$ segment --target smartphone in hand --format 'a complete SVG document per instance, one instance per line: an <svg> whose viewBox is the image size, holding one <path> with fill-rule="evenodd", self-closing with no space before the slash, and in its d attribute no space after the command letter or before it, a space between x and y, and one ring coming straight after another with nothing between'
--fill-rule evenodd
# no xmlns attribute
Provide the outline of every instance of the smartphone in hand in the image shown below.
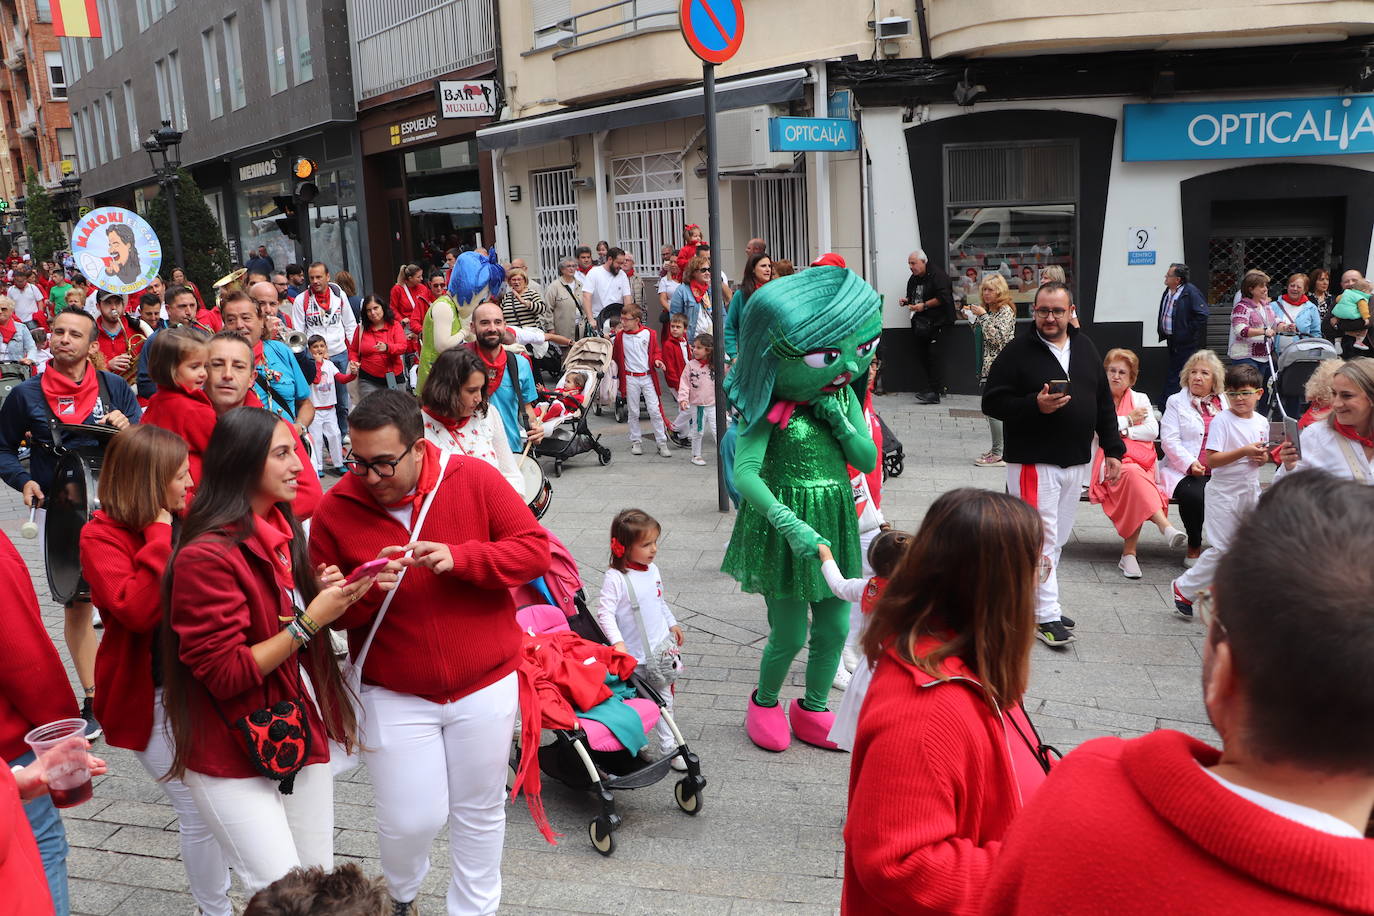
<svg viewBox="0 0 1374 916"><path fill-rule="evenodd" d="M1048 381L1049 393L1056 395L1063 395L1068 393L1070 383L1068 379L1053 379Z"/></svg>
<svg viewBox="0 0 1374 916"><path fill-rule="evenodd" d="M343 585L350 585L360 580L380 573L390 563L388 558L378 558L366 562L355 568L344 580Z"/></svg>

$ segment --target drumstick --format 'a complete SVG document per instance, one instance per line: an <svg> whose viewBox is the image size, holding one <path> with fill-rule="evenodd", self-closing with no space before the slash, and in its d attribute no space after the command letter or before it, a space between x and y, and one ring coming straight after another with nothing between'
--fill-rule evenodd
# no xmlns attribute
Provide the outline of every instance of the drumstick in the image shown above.
<svg viewBox="0 0 1374 916"><path fill-rule="evenodd" d="M21 536L27 539L35 539L38 534L38 527L35 521L35 515L37 507L37 503L30 507L29 519L21 526Z"/></svg>
<svg viewBox="0 0 1374 916"><path fill-rule="evenodd" d="M526 438L526 444L517 463L517 468L522 467L524 462L528 456L530 449L533 444L533 440L528 438L528 435Z"/></svg>

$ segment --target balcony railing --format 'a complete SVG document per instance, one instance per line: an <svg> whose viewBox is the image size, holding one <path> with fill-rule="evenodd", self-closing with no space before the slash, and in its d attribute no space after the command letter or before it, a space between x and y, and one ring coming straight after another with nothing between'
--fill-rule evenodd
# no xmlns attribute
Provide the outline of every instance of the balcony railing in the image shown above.
<svg viewBox="0 0 1374 916"><path fill-rule="evenodd" d="M36 112L30 102L18 110L19 129L18 132L21 137L30 138L36 136L36 131L37 123Z"/></svg>
<svg viewBox="0 0 1374 916"><path fill-rule="evenodd" d="M355 31L353 62L358 100L368 99L451 72L494 60L496 43L492 0L354 0L350 10L356 21L350 25Z"/></svg>
<svg viewBox="0 0 1374 916"><path fill-rule="evenodd" d="M564 49L572 49L632 35L642 31L677 27L678 5L667 0L613 0L613 2L576 14L550 28L541 29L536 32L536 47L555 44Z"/></svg>

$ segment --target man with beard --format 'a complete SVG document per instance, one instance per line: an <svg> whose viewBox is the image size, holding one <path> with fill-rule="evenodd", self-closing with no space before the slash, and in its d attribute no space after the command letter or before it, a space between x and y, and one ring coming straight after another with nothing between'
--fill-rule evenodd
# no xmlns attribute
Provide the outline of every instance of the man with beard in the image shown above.
<svg viewBox="0 0 1374 916"><path fill-rule="evenodd" d="M225 294L221 306L226 331L233 331L248 342L253 353L255 378L254 391L266 409L293 424L299 437L304 435L314 417L314 408L310 400L310 384L291 350L281 341L264 339L263 306L241 290L234 290Z"/></svg>
<svg viewBox="0 0 1374 916"><path fill-rule="evenodd" d="M468 345L481 359L486 369L488 380L487 391L489 402L499 413L512 452L519 453L524 449L520 416L523 412L527 421L529 438L535 442L541 441L545 432L533 404L537 394L532 367L527 358L501 346L508 330L500 306L494 303L484 303L473 310L472 327L476 340Z"/></svg>
<svg viewBox="0 0 1374 916"><path fill-rule="evenodd" d="M628 276L625 272L625 252L619 248L610 248L607 252L607 261L588 270L583 280L583 308L587 321L599 324L601 314L609 306L627 306L633 302Z"/></svg>

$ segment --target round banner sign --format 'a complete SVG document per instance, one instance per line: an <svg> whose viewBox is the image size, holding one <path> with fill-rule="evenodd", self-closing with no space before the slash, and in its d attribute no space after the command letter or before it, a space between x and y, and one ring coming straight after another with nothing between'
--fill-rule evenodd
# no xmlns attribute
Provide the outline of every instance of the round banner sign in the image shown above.
<svg viewBox="0 0 1374 916"><path fill-rule="evenodd" d="M161 245L152 227L139 215L129 210L116 207L100 207L79 218L72 235L71 250L78 267L91 284L107 292L125 295L145 289L161 267Z"/></svg>

